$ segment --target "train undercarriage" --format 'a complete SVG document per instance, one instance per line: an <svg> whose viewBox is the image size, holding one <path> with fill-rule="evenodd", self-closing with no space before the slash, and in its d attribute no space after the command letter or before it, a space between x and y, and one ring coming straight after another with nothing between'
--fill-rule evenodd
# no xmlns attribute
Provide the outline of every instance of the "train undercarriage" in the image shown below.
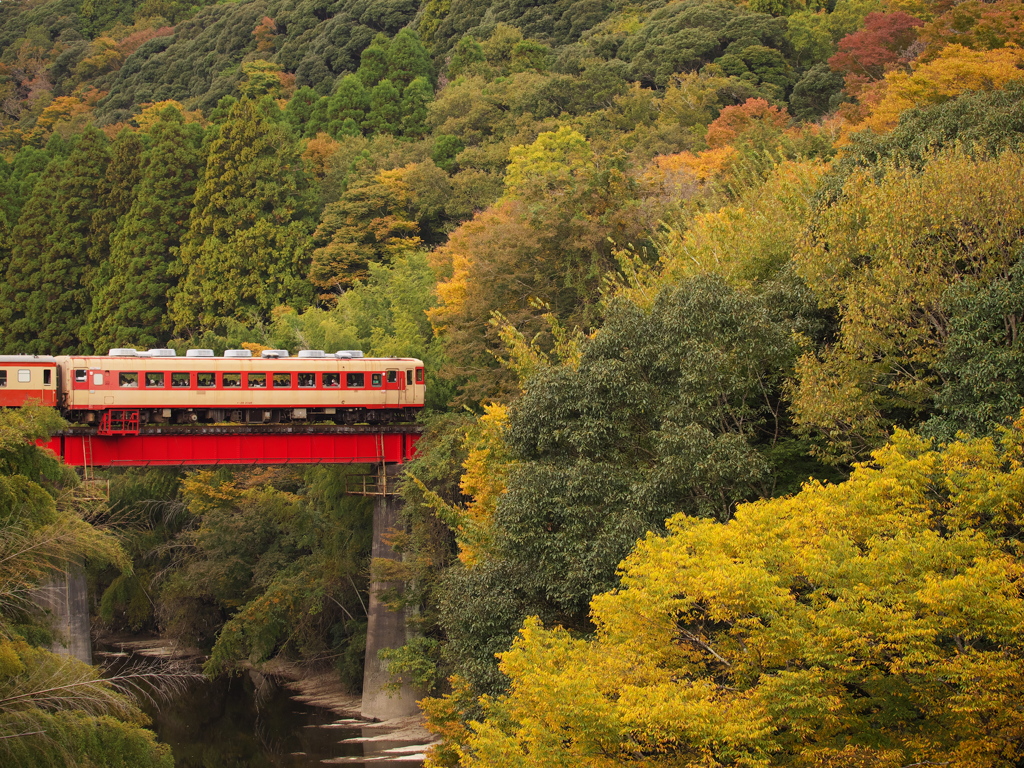
<svg viewBox="0 0 1024 768"><path fill-rule="evenodd" d="M420 409L391 407L379 409L327 407L323 408L191 408L78 410L66 412L64 416L72 423L107 426L114 422L131 423L138 426L150 424L216 424L223 423L246 424L295 424L310 423L350 425L363 424L389 424L415 421Z"/></svg>

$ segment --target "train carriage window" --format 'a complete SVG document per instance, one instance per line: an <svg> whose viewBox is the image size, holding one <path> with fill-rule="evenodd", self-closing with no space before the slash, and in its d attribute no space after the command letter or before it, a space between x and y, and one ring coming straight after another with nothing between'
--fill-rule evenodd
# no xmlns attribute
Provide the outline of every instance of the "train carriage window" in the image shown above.
<svg viewBox="0 0 1024 768"><path fill-rule="evenodd" d="M18 383L27 383L31 381L31 369L18 369Z"/></svg>
<svg viewBox="0 0 1024 768"><path fill-rule="evenodd" d="M197 388L214 388L216 385L216 374L213 372L196 372L196 384Z"/></svg>
<svg viewBox="0 0 1024 768"><path fill-rule="evenodd" d="M406 369L406 385L413 385L413 373L412 369Z"/></svg>
<svg viewBox="0 0 1024 768"><path fill-rule="evenodd" d="M371 386L376 387L380 387L382 384L382 373L372 373L371 376Z"/></svg>
<svg viewBox="0 0 1024 768"><path fill-rule="evenodd" d="M398 374L397 370L388 370L386 373L386 381L389 383L397 383L397 374Z"/></svg>
<svg viewBox="0 0 1024 768"><path fill-rule="evenodd" d="M88 379L88 373L86 369L74 369L74 381L77 383L87 383Z"/></svg>
<svg viewBox="0 0 1024 768"><path fill-rule="evenodd" d="M292 373L273 373L273 387L278 388L290 388L292 385Z"/></svg>
<svg viewBox="0 0 1024 768"><path fill-rule="evenodd" d="M51 383L51 370L47 369L44 369L43 374L43 385L48 387Z"/></svg>
<svg viewBox="0 0 1024 768"><path fill-rule="evenodd" d="M327 388L336 388L340 387L340 373L324 373L322 376L322 387Z"/></svg>
<svg viewBox="0 0 1024 768"><path fill-rule="evenodd" d="M145 386L148 388L161 388L165 387L165 374L162 372L147 372L145 376Z"/></svg>
<svg viewBox="0 0 1024 768"><path fill-rule="evenodd" d="M99 387L104 385L105 381L103 373L93 373L93 386Z"/></svg>
<svg viewBox="0 0 1024 768"><path fill-rule="evenodd" d="M139 375L137 372L119 372L118 380L120 387L124 387L133 388L138 387Z"/></svg>
<svg viewBox="0 0 1024 768"><path fill-rule="evenodd" d="M418 385L424 383L424 368L417 368L415 372L415 380Z"/></svg>
<svg viewBox="0 0 1024 768"><path fill-rule="evenodd" d="M241 374L236 372L227 372L222 374L222 387L227 388L241 388Z"/></svg>
<svg viewBox="0 0 1024 768"><path fill-rule="evenodd" d="M0 369L0 387L7 387L7 369Z"/></svg>
<svg viewBox="0 0 1024 768"><path fill-rule="evenodd" d="M191 374L187 372L173 372L171 375L171 388L191 388Z"/></svg>
<svg viewBox="0 0 1024 768"><path fill-rule="evenodd" d="M266 388L266 373L247 373L247 386L250 388Z"/></svg>
<svg viewBox="0 0 1024 768"><path fill-rule="evenodd" d="M298 387L303 388L312 388L316 386L315 381L315 374L313 373L301 372L297 374Z"/></svg>
<svg viewBox="0 0 1024 768"><path fill-rule="evenodd" d="M365 387L365 373L348 373L346 376L346 387L351 388L361 388Z"/></svg>

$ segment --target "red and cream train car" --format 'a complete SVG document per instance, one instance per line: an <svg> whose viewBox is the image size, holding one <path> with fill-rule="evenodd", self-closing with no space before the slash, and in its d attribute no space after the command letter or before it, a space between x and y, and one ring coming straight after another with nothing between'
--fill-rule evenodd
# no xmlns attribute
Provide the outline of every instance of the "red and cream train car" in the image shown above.
<svg viewBox="0 0 1024 768"><path fill-rule="evenodd" d="M20 355L0 355L0 406L7 407L21 406L29 402L53 407L58 405L58 371L56 359L50 356Z"/></svg>
<svg viewBox="0 0 1024 768"><path fill-rule="evenodd" d="M12 371L32 370L32 378L20 402L3 402L14 406L30 400L58 406L69 421L96 424L109 412L130 412L139 424L207 422L272 423L327 421L339 423L380 423L412 420L425 401L424 363L414 358L365 358L358 352L327 353L317 350L303 351L293 358L284 350L272 350L254 358L249 350L230 350L216 357L211 350L190 350L181 358L171 350L114 349L108 356L60 356L48 358L23 356L0 357L0 371L6 365L8 382L12 379ZM33 369L27 361L40 360Z"/></svg>

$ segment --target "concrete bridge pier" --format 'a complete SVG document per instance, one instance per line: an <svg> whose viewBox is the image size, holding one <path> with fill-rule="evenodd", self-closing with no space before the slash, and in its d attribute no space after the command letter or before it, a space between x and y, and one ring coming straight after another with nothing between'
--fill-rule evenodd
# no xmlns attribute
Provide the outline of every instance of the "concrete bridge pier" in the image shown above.
<svg viewBox="0 0 1024 768"><path fill-rule="evenodd" d="M81 563L69 563L65 571L54 575L44 584L33 591L34 603L50 614L56 638L50 650L59 654L72 656L88 664L92 664L91 641L88 594L85 570Z"/></svg>
<svg viewBox="0 0 1024 768"><path fill-rule="evenodd" d="M396 648L404 645L407 639L407 632L405 611L392 611L380 601L379 594L383 591L402 587L400 582L375 582L370 585L368 624L361 710L362 717L373 720L385 720L418 714L416 691L407 684L403 684L399 692L384 691L384 685L390 681L386 663L378 658L379 651L386 648ZM393 493L402 469L402 464L383 464L377 482L378 493L374 498L372 557L399 560L401 556L385 541L387 532L400 526L401 499Z"/></svg>

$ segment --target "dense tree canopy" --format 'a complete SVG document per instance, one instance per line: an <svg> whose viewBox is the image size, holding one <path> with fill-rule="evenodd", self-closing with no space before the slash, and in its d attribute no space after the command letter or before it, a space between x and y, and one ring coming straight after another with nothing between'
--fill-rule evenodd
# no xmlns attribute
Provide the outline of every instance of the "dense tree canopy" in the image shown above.
<svg viewBox="0 0 1024 768"><path fill-rule="evenodd" d="M1015 766L1022 724L1014 703L1019 698L1024 660L1018 630L1024 611L1020 595L1021 566L1016 546L1004 536L1018 527L1021 433L1018 428L998 442L988 439L935 449L925 440L903 433L840 486L810 485L794 497L743 505L727 526L682 515L669 520L667 535L649 535L623 564L623 586L592 601L597 633L592 640L529 619L500 667L511 678L510 693L485 703L486 719L473 723L459 751L462 766L562 765L791 766L903 765L938 762L966 766Z"/></svg>
<svg viewBox="0 0 1024 768"><path fill-rule="evenodd" d="M963 305L943 300L949 289L988 291L993 281L1006 280L1020 255L1018 241L1024 215L1013 181L1020 172L1021 156L1008 151L996 159L974 161L955 152L934 158L920 172L910 168L893 169L878 181L867 173L854 174L847 182L840 200L822 212L807 244L795 257L798 268L823 305L836 308L842 321L838 341L817 353L806 354L799 364L793 410L798 422L827 436L827 451L848 460L881 443L898 418L926 418L943 381L936 367L950 337L951 311Z"/></svg>
<svg viewBox="0 0 1024 768"><path fill-rule="evenodd" d="M108 141L94 127L83 134L67 158L54 158L36 187L13 234L15 242L4 282L0 287L0 325L4 330L4 347L9 352L40 354L67 353L79 348L91 349L91 341L80 337L82 321L88 314L92 295L91 289L98 264L93 258L92 243L96 235L94 228L94 208L96 199L105 199L111 188L106 174L109 161Z"/></svg>
<svg viewBox="0 0 1024 768"><path fill-rule="evenodd" d="M202 132L196 124L187 125L177 108L167 107L149 134L151 145L142 158L142 177L137 194L112 236L110 258L100 269L90 320L94 347L100 351L115 347L136 346L148 348L163 345L171 336L172 328L166 313L169 289L174 285L173 257L185 233L194 193L204 165L201 152Z"/></svg>
<svg viewBox="0 0 1024 768"><path fill-rule="evenodd" d="M304 279L311 251L307 223L306 179L289 136L281 126L270 121L258 102L244 99L235 104L209 144L205 173L197 188L188 229L182 239L177 270L181 278L170 304L170 317L177 333L187 335L210 328L226 317L256 323L268 320L275 306L308 301L309 289Z"/></svg>
<svg viewBox="0 0 1024 768"><path fill-rule="evenodd" d="M539 612L547 619L584 628L589 597L613 586L617 564L646 530L659 529L674 512L727 521L737 501L770 494L777 476L770 454L782 435L777 407L782 380L795 355L788 324L757 301L741 295L713 279L697 279L662 293L647 311L623 301L611 307L600 333L583 345L578 364L542 371L529 380L525 394L512 406L503 432L509 459L507 489L496 502L488 547L478 565L453 574L443 621L451 642L465 662L459 673L478 686L491 689L497 684L488 657L506 644L525 614ZM485 598L497 579L509 585L509 599L496 603Z"/></svg>
<svg viewBox="0 0 1024 768"><path fill-rule="evenodd" d="M31 611L30 590L67 568L70 561L84 558L112 562L129 571L131 565L113 537L84 521L81 514L89 505L75 490L78 476L29 441L47 438L62 426L60 419L46 408L23 410L6 409L0 416L0 603L0 758L5 764L41 768L88 764L169 768L174 764L168 747L157 743L152 733L143 728L146 718L114 679L109 683L101 678L98 670L70 657L59 656L41 647L40 639L50 637L45 621Z"/></svg>
<svg viewBox="0 0 1024 768"><path fill-rule="evenodd" d="M445 740L432 765L693 764L984 768L1015 722L990 714L1017 680L1006 614L976 631L940 634L963 618L949 603L963 584L965 603L996 616L1017 556L981 531L936 520L967 497L918 500L919 462L965 461L930 487L965 489L958 477L1016 478L1014 441L934 449L894 428L938 440L1001 435L1024 405L1020 360L1024 57L1019 1L937 0L544 0L245 0L216 4L178 0L0 2L0 352L89 352L124 346L351 350L424 359L428 384L421 452L403 484L405 525L391 534L404 559L387 564L417 637L387 659L427 694L424 705ZM113 472L111 489L136 569L93 568L104 627L162 632L205 647L213 674L279 656L325 662L358 686L367 577L365 508L344 496L345 471L201 473ZM615 607L675 578L681 584L628 653L618 648ZM966 565L971 556L988 568L991 589ZM880 448L879 469L851 466ZM548 650L565 662L553 673Z"/></svg>

